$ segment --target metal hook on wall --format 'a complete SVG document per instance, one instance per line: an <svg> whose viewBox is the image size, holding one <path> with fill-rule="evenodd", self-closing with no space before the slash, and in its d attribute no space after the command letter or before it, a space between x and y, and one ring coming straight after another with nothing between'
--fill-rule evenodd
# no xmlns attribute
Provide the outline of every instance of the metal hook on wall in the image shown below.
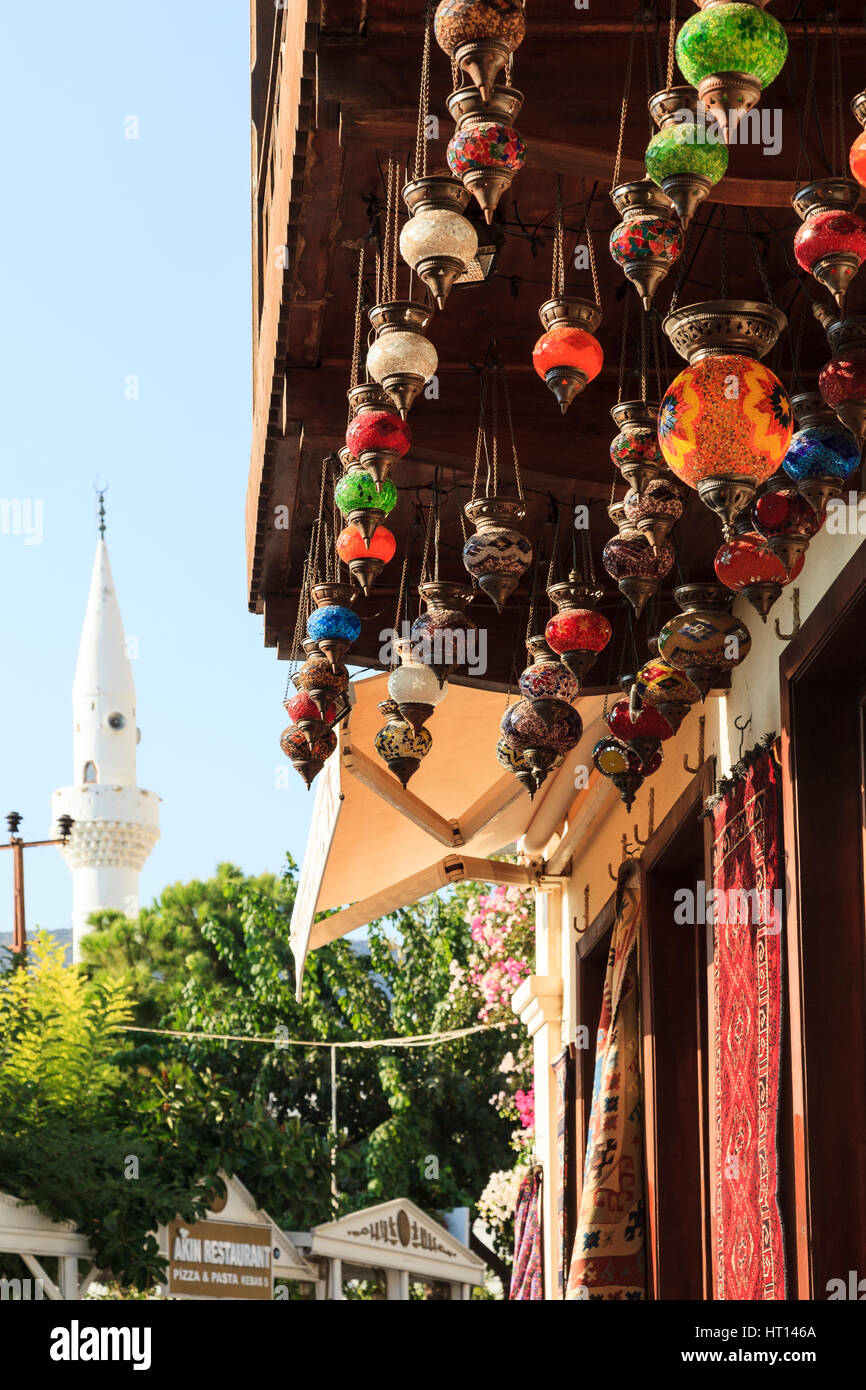
<svg viewBox="0 0 866 1390"><path fill-rule="evenodd" d="M742 760L743 750L743 746L745 739L745 734L752 721L751 714L742 724L740 721L742 716L735 717L734 721L734 725L740 734L740 738L738 754L738 762Z"/></svg>
<svg viewBox="0 0 866 1390"><path fill-rule="evenodd" d="M638 845L646 845L652 836L654 828L654 787L651 787L649 792L648 811L649 815L648 828L648 832L646 838L642 838L639 834L637 823L634 826L634 837Z"/></svg>
<svg viewBox="0 0 866 1390"><path fill-rule="evenodd" d="M627 833L623 832L621 843L622 851L621 858L621 862L627 858L629 854L628 849ZM608 861L608 872L611 879L616 883L618 879L618 875L613 871Z"/></svg>
<svg viewBox="0 0 866 1390"><path fill-rule="evenodd" d="M698 732L698 742L697 765L693 767L689 764L687 753L683 755L683 766L686 771L694 775L699 771L704 761L705 753L705 733L706 717L702 714L699 719Z"/></svg>
<svg viewBox="0 0 866 1390"><path fill-rule="evenodd" d="M799 588L795 587L792 591L793 625L790 633L782 633L780 626L780 621L777 617L774 622L774 628L777 638L784 641L789 641L798 634L801 626L800 610L799 603Z"/></svg>
<svg viewBox="0 0 866 1390"><path fill-rule="evenodd" d="M583 926L578 928L576 916L574 919L574 928L578 935L582 935L588 928L589 924L589 902L590 888L588 882L584 888Z"/></svg>

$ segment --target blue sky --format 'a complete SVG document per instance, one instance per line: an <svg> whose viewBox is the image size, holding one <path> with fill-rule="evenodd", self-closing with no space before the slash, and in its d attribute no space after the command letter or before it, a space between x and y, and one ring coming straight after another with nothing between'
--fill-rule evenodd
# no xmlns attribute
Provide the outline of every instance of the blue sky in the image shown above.
<svg viewBox="0 0 866 1390"><path fill-rule="evenodd" d="M250 872L279 868L287 848L300 862L313 798L290 768L289 788L277 786L277 772L289 766L278 748L286 667L262 642L262 620L246 609L243 513L250 440L249 20L246 6L91 0L84 7L13 7L5 14L1 93L5 214L0 225L0 380L3 432L0 499L42 502L43 541L26 545L24 535L0 534L3 676L0 682L0 814L20 810L29 839L48 833L50 792L72 780L71 687L96 538L94 480L107 481L108 544L126 632L138 639L139 784L160 794L162 836L141 876L145 903L169 881L207 876L220 859L231 859ZM55 849L31 850L25 871L29 925L69 926L71 876ZM0 854L0 924L11 929L11 854Z"/></svg>

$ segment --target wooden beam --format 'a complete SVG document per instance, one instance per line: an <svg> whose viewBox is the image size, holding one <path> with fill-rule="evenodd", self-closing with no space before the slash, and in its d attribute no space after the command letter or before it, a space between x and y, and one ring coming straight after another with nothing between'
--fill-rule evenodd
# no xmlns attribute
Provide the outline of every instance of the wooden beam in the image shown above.
<svg viewBox="0 0 866 1390"><path fill-rule="evenodd" d="M526 795L526 790L511 773L506 772L490 787L459 817L458 822L463 844L471 842L480 831L505 809L520 797Z"/></svg>
<svg viewBox="0 0 866 1390"><path fill-rule="evenodd" d="M360 750L352 747L348 736L341 749L342 765L358 781L417 826L442 844L450 848L465 843L455 822L445 819L413 792L401 786L395 777Z"/></svg>
<svg viewBox="0 0 866 1390"><path fill-rule="evenodd" d="M546 869L552 873L563 872L579 843L587 839L593 826L606 815L617 797L616 789L610 781L594 770L590 775L587 785L576 798L564 821L558 845L547 862Z"/></svg>

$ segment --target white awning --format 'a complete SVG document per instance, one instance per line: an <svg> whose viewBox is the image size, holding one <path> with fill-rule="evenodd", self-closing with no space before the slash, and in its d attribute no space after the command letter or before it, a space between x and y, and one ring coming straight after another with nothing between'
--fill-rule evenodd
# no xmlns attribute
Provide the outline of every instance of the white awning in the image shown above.
<svg viewBox="0 0 866 1390"><path fill-rule="evenodd" d="M523 786L496 762L495 749L506 702L503 694L450 683L447 697L428 722L434 746L405 791L374 751L374 738L383 721L376 704L387 696L387 673L354 682L355 703L347 720L339 728L339 744L317 780L315 805L290 929L300 994L307 952L454 882L465 879L530 885L538 881L536 869L488 859L522 838L535 820L553 828L576 796L574 770L587 751L575 750L531 801ZM585 724L593 723L601 707L601 699L587 699L579 707ZM317 923L316 914L335 908L343 909Z"/></svg>

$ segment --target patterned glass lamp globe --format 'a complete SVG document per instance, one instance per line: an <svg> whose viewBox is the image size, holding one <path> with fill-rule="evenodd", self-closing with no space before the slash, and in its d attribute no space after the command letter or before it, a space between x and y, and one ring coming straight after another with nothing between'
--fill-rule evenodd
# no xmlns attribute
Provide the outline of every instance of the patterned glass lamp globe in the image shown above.
<svg viewBox="0 0 866 1390"><path fill-rule="evenodd" d="M555 698L529 699L523 698L507 708L500 725L503 740L514 750L521 753L533 772L536 786L540 785L550 770L557 756L566 754L578 744L583 730L582 720L576 710L566 702Z"/></svg>
<svg viewBox="0 0 866 1390"><path fill-rule="evenodd" d="M849 157L849 166L854 177L861 186L866 187L866 128L863 128L851 146ZM866 90L857 94L851 101L851 110L862 127L866 127Z"/></svg>
<svg viewBox="0 0 866 1390"><path fill-rule="evenodd" d="M681 481L698 491L702 501L721 516L726 528L754 495L757 486L775 473L787 451L793 430L793 415L787 392L775 374L760 361L760 355L770 350L788 321L778 309L745 301L728 300L696 304L670 314L664 322L665 332L689 364L672 382L661 404L659 416L659 442L668 465Z"/></svg>
<svg viewBox="0 0 866 1390"><path fill-rule="evenodd" d="M447 682L440 683L434 671L428 666L412 660L410 654L405 649L401 654L402 664L391 672L388 682L388 695L398 705L401 715L418 732L435 708L447 695Z"/></svg>
<svg viewBox="0 0 866 1390"><path fill-rule="evenodd" d="M660 656L685 674L704 699L722 674L734 668L744 660L751 648L751 637L747 627L729 611L733 595L720 584L687 584L676 588L673 595L683 610L665 623L659 635L658 644Z"/></svg>
<svg viewBox="0 0 866 1390"><path fill-rule="evenodd" d="M679 723L689 708L700 699L699 691L683 673L659 657L653 657L641 667L635 681L638 696L644 706L653 706L668 719Z"/></svg>
<svg viewBox="0 0 866 1390"><path fill-rule="evenodd" d="M361 621L351 609L338 605L327 605L316 609L307 619L307 632L309 637L318 643L331 638L341 638L351 643L357 640L361 630Z"/></svg>
<svg viewBox="0 0 866 1390"><path fill-rule="evenodd" d="M361 469L349 471L338 480L335 487L335 500L339 509L345 517L354 511L376 509L387 515L395 508L398 496L398 491L392 480L388 478L383 480L381 490L377 489L376 483L371 474Z"/></svg>
<svg viewBox="0 0 866 1390"><path fill-rule="evenodd" d="M638 710L633 720L628 699L624 698L615 702L605 718L611 733L626 743L633 740L652 739L664 740L673 736L676 731L673 723L651 704L646 705Z"/></svg>
<svg viewBox="0 0 866 1390"><path fill-rule="evenodd" d="M611 197L623 220L611 232L609 243L610 255L636 287L645 309L649 310L656 289L680 256L683 248L683 233L668 199L651 178L622 184L612 190Z"/></svg>
<svg viewBox="0 0 866 1390"><path fill-rule="evenodd" d="M438 355L434 346L424 335L432 312L426 305L410 301L396 301L373 306L368 315L377 335L367 354L366 365L368 373L383 389L397 407L403 420L426 382L435 374L438 363Z"/></svg>
<svg viewBox="0 0 866 1390"><path fill-rule="evenodd" d="M768 612L786 584L798 576L805 561L805 555L800 555L790 573L782 561L769 547L765 538L754 532L746 532L723 542L716 554L714 565L717 576L725 586L747 598L765 623Z"/></svg>
<svg viewBox="0 0 866 1390"><path fill-rule="evenodd" d="M413 181L404 188L403 196L411 215L400 232L399 247L403 260L414 269L433 294L440 311L444 306L449 290L459 275L463 274L477 251L478 240L474 225L462 214L470 195L459 181L446 175L432 175Z"/></svg>
<svg viewBox="0 0 866 1390"><path fill-rule="evenodd" d="M518 683L521 694L527 698L558 698L570 703L577 698L579 691L578 680L552 650L542 634L527 638L527 646L533 661L520 675Z"/></svg>
<svg viewBox="0 0 866 1390"><path fill-rule="evenodd" d="M665 192L676 208L683 228L687 227L695 210L711 189L725 175L728 165L728 151L712 126L706 126L690 108L698 99L689 89L673 88L657 94L650 103L651 112L661 127L651 138L646 151L645 162L647 176Z"/></svg>
<svg viewBox="0 0 866 1390"><path fill-rule="evenodd" d="M346 433L346 442L354 457L360 460L367 451L385 452L397 459L404 457L411 446L411 433L408 425L395 410L369 409L360 413L349 423Z"/></svg>
<svg viewBox="0 0 866 1390"><path fill-rule="evenodd" d="M439 45L480 89L483 99L487 100L495 80L525 37L525 14L519 0L440 0L435 13L434 32Z"/></svg>
<svg viewBox="0 0 866 1390"><path fill-rule="evenodd" d="M493 121L482 121L477 124L456 132L447 146L447 162L454 175L459 178L478 171L497 170L512 176L522 167L526 157L526 147L518 132L512 127Z"/></svg>
<svg viewBox="0 0 866 1390"><path fill-rule="evenodd" d="M377 734L374 741L375 749L404 787L417 770L423 758L427 756L432 746L432 737L429 731L423 727L416 731L410 723L392 716Z"/></svg>
<svg viewBox="0 0 866 1390"><path fill-rule="evenodd" d="M376 526L371 536L366 536L358 525L350 525L342 529L337 539L336 547L339 557L348 567L351 574L366 595L385 564L392 559L396 549L396 539L388 527L380 524Z"/></svg>
<svg viewBox="0 0 866 1390"><path fill-rule="evenodd" d="M763 88L775 79L784 65L788 50L787 36L782 25L762 8L769 0L750 0L746 3L728 3L724 0L696 0L702 11L687 20L677 36L676 49L678 65L686 81L698 90L698 95L725 130L729 130L742 115L757 104Z"/></svg>
<svg viewBox="0 0 866 1390"><path fill-rule="evenodd" d="M859 449L851 433L838 425L819 425L797 431L794 435L782 465L786 473L798 484L803 479L820 476L834 476L842 480L847 478L859 462Z"/></svg>

